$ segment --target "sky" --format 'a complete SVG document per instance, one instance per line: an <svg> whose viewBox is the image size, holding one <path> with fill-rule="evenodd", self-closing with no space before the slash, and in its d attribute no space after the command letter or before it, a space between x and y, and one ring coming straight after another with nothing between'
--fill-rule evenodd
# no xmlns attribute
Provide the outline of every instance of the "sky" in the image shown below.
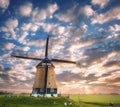
<svg viewBox="0 0 120 107"><path fill-rule="evenodd" d="M65 59L78 62L75 64L69 64L53 63L55 67L55 71L56 81L58 88L58 93L75 94L101 94L120 93L120 0L0 0L0 90L8 91L16 93L27 92L31 93L35 76L36 66L39 62L39 61L20 59L14 58L10 55L14 53L18 55L30 56L38 58L44 58L45 40L49 34L50 38L49 47L49 58Z"/></svg>

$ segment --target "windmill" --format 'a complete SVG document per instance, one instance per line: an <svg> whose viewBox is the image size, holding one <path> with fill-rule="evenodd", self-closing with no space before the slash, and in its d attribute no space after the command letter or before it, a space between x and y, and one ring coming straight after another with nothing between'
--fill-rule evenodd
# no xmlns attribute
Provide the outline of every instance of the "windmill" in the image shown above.
<svg viewBox="0 0 120 107"><path fill-rule="evenodd" d="M49 39L49 35L46 40L45 54L45 58L44 59L38 58L29 57L16 55L14 54L10 55L13 57L27 59L35 60L39 60L40 62L36 67L37 69L35 78L33 86L32 96L57 96L57 87L55 79L55 75L54 66L52 63L53 62L68 63L75 64L77 63L74 61L65 60L57 59L49 59L48 56L48 51Z"/></svg>

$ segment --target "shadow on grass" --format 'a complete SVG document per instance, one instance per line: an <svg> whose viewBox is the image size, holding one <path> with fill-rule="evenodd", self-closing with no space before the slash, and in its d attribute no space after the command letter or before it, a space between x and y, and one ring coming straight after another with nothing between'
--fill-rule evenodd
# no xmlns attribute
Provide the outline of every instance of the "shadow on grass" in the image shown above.
<svg viewBox="0 0 120 107"><path fill-rule="evenodd" d="M103 106L101 107L120 107L120 106L117 106L120 104L114 104L110 103L108 104L104 103L100 103L90 102L81 102L88 105L94 105L99 107Z"/></svg>

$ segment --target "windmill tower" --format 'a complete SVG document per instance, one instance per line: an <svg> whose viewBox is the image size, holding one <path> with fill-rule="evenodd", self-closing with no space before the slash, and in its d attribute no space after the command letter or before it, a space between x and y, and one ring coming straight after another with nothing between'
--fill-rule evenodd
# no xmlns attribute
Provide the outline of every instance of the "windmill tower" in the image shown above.
<svg viewBox="0 0 120 107"><path fill-rule="evenodd" d="M53 62L68 63L76 64L76 62L74 61L63 60L57 59L49 59L48 56L48 49L49 39L49 35L46 40L45 58L43 59L39 58L35 58L31 57L21 56L13 54L11 56L19 58L30 59L34 60L38 60L42 61L36 66L37 71L36 72L35 78L33 86L32 96L49 96L47 97L53 96L57 96L57 87L55 77L55 73L54 68L55 68L53 64L51 63Z"/></svg>
<svg viewBox="0 0 120 107"><path fill-rule="evenodd" d="M35 79L34 81L32 94L33 96L36 95L41 95L39 96L44 95L44 91L45 91L48 93L45 95L50 96L57 96L57 87L55 77L55 73L54 68L55 68L53 64L48 66L47 77L48 78L44 78L46 77L45 74L44 70L45 72L44 68L45 66L41 64L43 63L39 63L36 67L37 69ZM45 88L45 81L46 83L47 86ZM45 89L47 90L44 90Z"/></svg>

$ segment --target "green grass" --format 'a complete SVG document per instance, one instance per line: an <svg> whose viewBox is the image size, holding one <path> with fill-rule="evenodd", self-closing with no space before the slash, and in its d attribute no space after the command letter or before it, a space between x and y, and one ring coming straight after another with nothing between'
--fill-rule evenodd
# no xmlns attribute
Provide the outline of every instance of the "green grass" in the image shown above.
<svg viewBox="0 0 120 107"><path fill-rule="evenodd" d="M70 105L67 107L76 107L75 103L74 102L63 97L59 97L55 98L56 97L49 98L43 97L39 97L35 98L37 97L23 96L10 96L12 97L4 96L0 96L0 107L65 107L64 104L64 102L68 102L66 103ZM72 102L71 106L70 103L70 102Z"/></svg>
<svg viewBox="0 0 120 107"><path fill-rule="evenodd" d="M55 98L55 97L50 98L42 97L31 97L26 95L22 96L24 95L19 96L21 95L16 96L14 95L9 97L9 96L4 95L0 95L0 107L65 107L64 102L68 102L66 103L69 104L69 105L66 106L69 107L110 107L108 106L111 102L112 103L117 106L120 106L120 95L69 95L69 99L68 97L59 97ZM71 101L72 105L70 105L70 103Z"/></svg>
<svg viewBox="0 0 120 107"><path fill-rule="evenodd" d="M120 95L70 95L70 99L74 100L76 102L80 104L78 105L81 105L83 107L108 107L109 104L112 103L117 106L120 106Z"/></svg>

